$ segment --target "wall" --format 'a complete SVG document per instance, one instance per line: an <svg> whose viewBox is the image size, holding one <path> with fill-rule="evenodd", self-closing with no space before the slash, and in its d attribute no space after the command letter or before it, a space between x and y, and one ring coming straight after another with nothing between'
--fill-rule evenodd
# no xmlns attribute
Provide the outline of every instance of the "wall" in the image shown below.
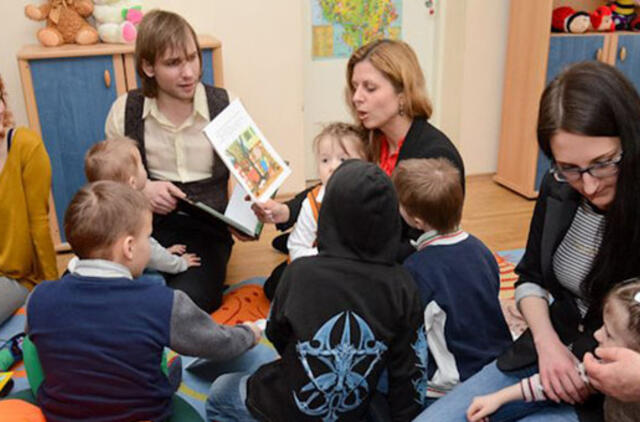
<svg viewBox="0 0 640 422"><path fill-rule="evenodd" d="M465 18L465 41L462 84L462 93L459 111L461 117L460 124L459 142L456 143L462 153L468 174L473 174L494 172L497 167L497 155L500 133L505 62L506 58L506 44L508 33L509 0L467 0Z"/></svg>
<svg viewBox="0 0 640 422"><path fill-rule="evenodd" d="M295 192L303 186L305 178L315 175L315 163L304 156L320 122L350 119L343 101L345 59L311 61L309 0L281 0L275 1L253 0L222 1L200 0L145 0L145 8L159 7L175 11L186 17L198 32L212 34L222 40L225 78L225 85L241 98L261 129L282 155L291 162L294 172L280 192ZM404 0L403 27L408 28L422 25L434 33L414 33L412 29L405 29L403 37L415 47L426 75L435 110L432 121L446 132L460 149L469 174L495 171L499 133L509 0L441 0L436 2L438 9L435 17L427 16L422 1ZM26 125L27 121L15 55L22 45L36 42L35 33L43 24L26 20L22 10L29 0L2 1L3 28L6 41L0 49L0 71L8 87L11 107L19 124ZM421 12L408 12L419 5Z"/></svg>
<svg viewBox="0 0 640 422"><path fill-rule="evenodd" d="M440 114L435 122L449 136L459 149L464 160L467 174L493 173L497 166L497 155L500 132L502 97L508 28L509 0L443 0L439 3L441 16L439 22L437 34L438 42L437 55L440 66L437 71L439 90L434 102Z"/></svg>
<svg viewBox="0 0 640 422"><path fill-rule="evenodd" d="M302 43L301 4L300 0L280 0L276 1L252 0L230 1L190 0L145 0L145 9L162 8L180 13L190 22L197 32L211 34L222 40L225 86L241 99L262 131L283 157L291 162L293 173L281 189L282 193L299 191L304 185L304 159L303 146L299 140L303 138L302 79ZM3 59L0 63L0 72L6 81L11 98L10 105L16 115L18 123L26 126L27 122L15 55L22 44L36 43L35 33L43 24L30 21L23 16L23 9L29 0L2 1L3 29L5 36L12 43L4 43L0 50ZM16 18L7 19L8 15Z"/></svg>

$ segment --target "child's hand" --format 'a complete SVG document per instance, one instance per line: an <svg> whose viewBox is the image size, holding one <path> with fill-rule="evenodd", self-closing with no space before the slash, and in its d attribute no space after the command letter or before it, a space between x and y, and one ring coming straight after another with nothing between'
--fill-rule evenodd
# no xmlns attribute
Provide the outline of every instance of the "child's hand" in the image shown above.
<svg viewBox="0 0 640 422"><path fill-rule="evenodd" d="M180 255L184 254L186 251L186 246L183 244L176 244L166 248L171 254Z"/></svg>
<svg viewBox="0 0 640 422"><path fill-rule="evenodd" d="M259 324L255 322L251 322L247 321L242 324L250 327L254 335L254 342L253 346L257 345L261 339L263 331Z"/></svg>
<svg viewBox="0 0 640 422"><path fill-rule="evenodd" d="M491 393L490 395L480 396L474 398L466 413L469 422L488 422L489 420L488 416L496 411L501 405L499 401L495 399Z"/></svg>
<svg viewBox="0 0 640 422"><path fill-rule="evenodd" d="M193 253L184 253L181 258L187 263L187 267L194 267L199 266L201 265L201 261L199 256Z"/></svg>

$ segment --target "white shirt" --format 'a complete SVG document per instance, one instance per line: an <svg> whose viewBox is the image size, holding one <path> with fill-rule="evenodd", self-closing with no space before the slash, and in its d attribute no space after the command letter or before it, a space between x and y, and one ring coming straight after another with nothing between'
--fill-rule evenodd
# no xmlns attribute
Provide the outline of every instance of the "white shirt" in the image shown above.
<svg viewBox="0 0 640 422"><path fill-rule="evenodd" d="M308 198L304 199L300 213L293 229L289 237L287 244L290 259L292 262L296 259L307 256L313 256L318 254L318 250L315 245L317 237L317 221L315 217ZM322 186L316 198L317 202L321 202L324 194L324 186Z"/></svg>
<svg viewBox="0 0 640 422"><path fill-rule="evenodd" d="M153 179L183 182L191 182L211 177L214 163L213 148L211 143L203 132L204 127L209 123L209 112L204 85L200 82L195 89L193 113L180 125L176 126L159 110L156 99L145 97L144 101L142 117L145 121L144 128L145 149L149 176ZM112 106L105 123L105 134L108 139L125 136L125 113L127 94L119 97Z"/></svg>

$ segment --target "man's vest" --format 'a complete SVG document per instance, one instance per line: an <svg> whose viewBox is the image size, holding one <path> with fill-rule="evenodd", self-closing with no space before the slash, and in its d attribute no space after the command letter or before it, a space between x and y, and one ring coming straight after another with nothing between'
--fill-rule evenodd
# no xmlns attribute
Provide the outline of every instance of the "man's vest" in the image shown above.
<svg viewBox="0 0 640 422"><path fill-rule="evenodd" d="M189 198L201 201L222 213L226 209L228 198L228 187L229 171L213 148L212 153L214 157L214 164L211 177L206 179L193 182L184 183L172 181L177 187L186 193ZM138 143L143 164L148 171L146 156L144 133L144 120L142 116L145 98L141 89L128 91L125 112L125 135L137 141ZM218 115L229 103L228 93L223 89L214 87L204 84L209 111L210 119Z"/></svg>

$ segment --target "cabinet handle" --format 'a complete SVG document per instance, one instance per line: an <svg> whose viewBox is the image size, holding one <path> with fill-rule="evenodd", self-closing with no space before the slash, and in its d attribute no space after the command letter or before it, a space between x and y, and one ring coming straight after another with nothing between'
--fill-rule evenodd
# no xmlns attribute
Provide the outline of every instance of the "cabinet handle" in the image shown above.
<svg viewBox="0 0 640 422"><path fill-rule="evenodd" d="M111 84L111 76L109 70L105 70L104 73L104 81L106 88L110 88Z"/></svg>
<svg viewBox="0 0 640 422"><path fill-rule="evenodd" d="M602 61L603 48L598 48L596 52L596 60L598 61Z"/></svg>
<svg viewBox="0 0 640 422"><path fill-rule="evenodd" d="M620 61L623 62L624 62L627 56L627 50L625 46L621 47L619 57L620 55Z"/></svg>

